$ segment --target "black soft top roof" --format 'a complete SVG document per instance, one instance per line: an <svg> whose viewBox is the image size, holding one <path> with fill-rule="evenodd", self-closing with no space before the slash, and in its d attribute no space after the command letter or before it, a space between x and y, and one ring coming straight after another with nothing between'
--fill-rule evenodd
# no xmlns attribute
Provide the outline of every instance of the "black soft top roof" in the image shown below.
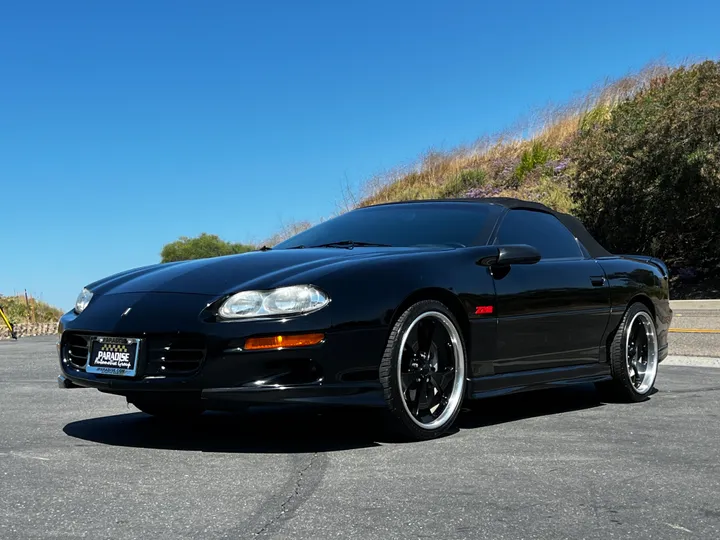
<svg viewBox="0 0 720 540"><path fill-rule="evenodd" d="M423 203L447 203L462 202L478 204L492 204L504 207L510 209L525 209L539 211L551 214L558 218L583 245L593 258L611 256L613 255L597 242L587 230L579 219L569 214L557 212L540 203L513 198L505 197L490 197L488 198L468 198L446 199L430 199L384 203L375 206L380 206L400 204Z"/></svg>
<svg viewBox="0 0 720 540"><path fill-rule="evenodd" d="M399 201L375 204L371 207L409 204L446 203L454 203L458 202L480 204L493 204L512 209L531 209L551 213L555 213L552 209L540 203L513 198L505 197L487 197L485 198L457 198L435 199L423 199Z"/></svg>
<svg viewBox="0 0 720 540"><path fill-rule="evenodd" d="M571 215L557 212L552 212L571 232L582 244L593 258L613 256L612 254L603 247L587 230L579 219Z"/></svg>

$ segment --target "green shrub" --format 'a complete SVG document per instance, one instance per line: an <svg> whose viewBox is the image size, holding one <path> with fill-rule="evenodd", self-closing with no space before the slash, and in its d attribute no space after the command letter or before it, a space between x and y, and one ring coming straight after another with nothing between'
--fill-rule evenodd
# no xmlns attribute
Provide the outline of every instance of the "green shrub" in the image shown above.
<svg viewBox="0 0 720 540"><path fill-rule="evenodd" d="M486 174L483 170L475 169L468 169L460 172L443 185L439 193L439 198L448 198L463 197L470 189L482 186L486 180Z"/></svg>
<svg viewBox="0 0 720 540"><path fill-rule="evenodd" d="M720 63L708 61L689 68L682 68L650 85L630 100L618 105L607 120L588 124L576 139L573 154L575 164L573 192L577 214L596 237L611 250L618 253L642 253L660 257L674 265L700 267L716 267L720 262Z"/></svg>
<svg viewBox="0 0 720 540"><path fill-rule="evenodd" d="M543 165L555 157L555 152L551 149L547 147L540 141L534 141L530 148L526 150L521 154L520 161L514 171L513 178L517 186L520 185L527 175L538 166Z"/></svg>
<svg viewBox="0 0 720 540"><path fill-rule="evenodd" d="M584 114L581 119L580 124L580 131L586 130L603 123L609 120L611 116L613 108L610 105L601 103Z"/></svg>
<svg viewBox="0 0 720 540"><path fill-rule="evenodd" d="M570 189L566 183L547 177L542 177L538 185L540 191L539 202L557 211L565 213L574 213L574 205Z"/></svg>

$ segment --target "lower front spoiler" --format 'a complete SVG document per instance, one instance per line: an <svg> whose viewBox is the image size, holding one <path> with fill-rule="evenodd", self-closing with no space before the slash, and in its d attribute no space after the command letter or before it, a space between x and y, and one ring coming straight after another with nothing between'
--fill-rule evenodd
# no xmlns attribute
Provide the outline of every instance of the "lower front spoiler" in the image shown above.
<svg viewBox="0 0 720 540"><path fill-rule="evenodd" d="M381 383L368 382L350 385L346 384L320 384L280 387L245 387L204 389L201 393L202 399L210 404L214 402L226 402L253 404L269 404L273 403L288 404L300 404L335 405L373 407L385 407Z"/></svg>
<svg viewBox="0 0 720 540"><path fill-rule="evenodd" d="M82 386L77 385L69 379L63 375L59 375L57 379L58 387L62 389L82 388Z"/></svg>
<svg viewBox="0 0 720 540"><path fill-rule="evenodd" d="M319 383L293 386L206 388L195 388L187 384L164 380L128 381L120 379L105 379L78 377L74 380L62 373L58 378L58 386L64 389L90 387L104 392L131 397L143 396L162 399L163 394L169 397L170 393L183 393L199 395L209 410L215 405L220 409L225 408L223 404L304 404L335 405L373 407L385 407L382 388L379 382L362 382L339 384L327 384Z"/></svg>

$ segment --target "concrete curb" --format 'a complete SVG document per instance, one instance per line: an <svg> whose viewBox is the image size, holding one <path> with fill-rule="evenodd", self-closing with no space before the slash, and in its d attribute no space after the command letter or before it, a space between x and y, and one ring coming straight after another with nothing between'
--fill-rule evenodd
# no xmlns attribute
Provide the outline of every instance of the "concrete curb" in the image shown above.
<svg viewBox="0 0 720 540"><path fill-rule="evenodd" d="M687 311L698 310L720 310L720 299L707 299L703 300L671 300L670 303L671 309L674 311L689 310Z"/></svg>
<svg viewBox="0 0 720 540"><path fill-rule="evenodd" d="M670 355L661 363L661 367L666 365L675 366L682 366L705 367L720 368L720 358L708 357L686 356Z"/></svg>

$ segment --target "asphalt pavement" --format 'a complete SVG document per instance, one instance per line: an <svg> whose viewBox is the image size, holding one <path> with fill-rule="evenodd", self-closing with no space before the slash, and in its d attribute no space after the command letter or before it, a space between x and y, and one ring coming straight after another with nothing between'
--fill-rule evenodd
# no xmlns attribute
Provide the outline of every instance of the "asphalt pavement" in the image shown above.
<svg viewBox="0 0 720 540"><path fill-rule="evenodd" d="M377 419L364 411L252 410L247 415L207 414L185 427L166 427L126 404L123 399L87 389L59 390L54 382L58 372L52 336L0 343L0 539L50 538L137 539L291 538L296 539L499 538L720 538L720 368L661 365L656 392L645 404L602 404L591 385L478 401L460 415L457 432L436 441L403 444L386 439L375 427ZM671 334L671 353L681 347L685 354L709 356L704 348ZM718 335L711 337L710 348L720 342Z"/></svg>

